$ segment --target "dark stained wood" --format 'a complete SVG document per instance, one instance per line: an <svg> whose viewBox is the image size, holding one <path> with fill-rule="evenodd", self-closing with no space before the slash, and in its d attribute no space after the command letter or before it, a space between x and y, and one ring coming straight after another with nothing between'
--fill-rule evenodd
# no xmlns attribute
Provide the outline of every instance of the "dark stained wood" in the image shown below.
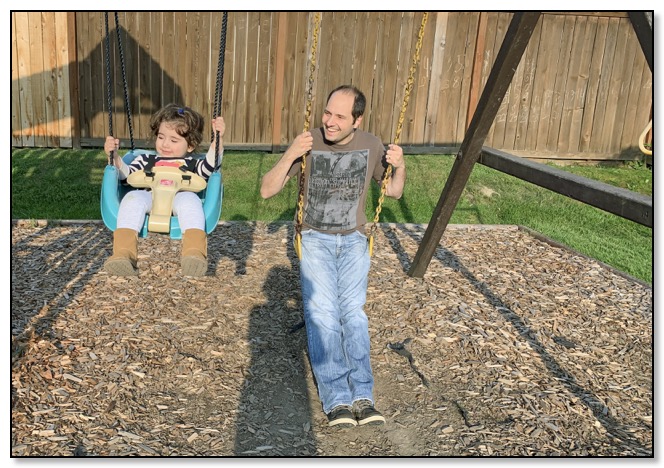
<svg viewBox="0 0 664 468"><path fill-rule="evenodd" d="M517 12L513 16L479 103L440 198L408 274L417 277L422 277L445 230L475 163L479 157L482 145L509 86L518 64L540 17L539 12Z"/></svg>
<svg viewBox="0 0 664 468"><path fill-rule="evenodd" d="M484 147L478 162L486 166L574 199L648 227L653 228L652 198L647 196L574 174L543 164L531 161L488 147Z"/></svg>

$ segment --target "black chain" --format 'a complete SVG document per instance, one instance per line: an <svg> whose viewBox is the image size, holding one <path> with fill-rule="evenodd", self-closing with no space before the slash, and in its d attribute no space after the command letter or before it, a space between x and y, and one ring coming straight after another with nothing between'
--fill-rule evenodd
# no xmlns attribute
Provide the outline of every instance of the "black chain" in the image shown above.
<svg viewBox="0 0 664 468"><path fill-rule="evenodd" d="M125 65L120 32L119 21L117 12L115 12L115 18L117 37L121 66L123 83L125 106L130 137L130 143L132 151L134 151L135 147L133 135L132 119L128 94L128 87L127 83Z"/></svg>
<svg viewBox="0 0 664 468"><path fill-rule="evenodd" d="M107 92L108 110L109 118L108 116L109 126L109 135L113 137L113 127L112 104L110 61L110 38L108 20L108 12L105 12L104 18L105 22L105 31L106 35L105 40L105 58L106 70ZM113 164L113 150L109 155L109 165Z"/></svg>
<svg viewBox="0 0 664 468"><path fill-rule="evenodd" d="M215 90L215 94L213 114L213 119L221 115L222 105L224 68L227 26L227 17L228 13L224 11L222 21L222 27L220 39L219 54L216 86ZM215 169L219 164L219 148L220 144L219 139L219 132L216 132L216 138L212 137L215 139Z"/></svg>

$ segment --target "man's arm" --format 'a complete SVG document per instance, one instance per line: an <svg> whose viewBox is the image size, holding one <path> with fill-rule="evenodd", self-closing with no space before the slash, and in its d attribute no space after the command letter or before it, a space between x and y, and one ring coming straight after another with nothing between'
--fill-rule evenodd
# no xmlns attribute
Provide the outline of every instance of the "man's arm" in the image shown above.
<svg viewBox="0 0 664 468"><path fill-rule="evenodd" d="M402 196L406 178L406 170L404 157L402 148L398 145L390 144L386 153L386 161L393 166L392 175L386 187L386 195L393 198L398 199Z"/></svg>
<svg viewBox="0 0 664 468"><path fill-rule="evenodd" d="M304 132L296 137L291 145L271 170L263 176L260 191L262 198L267 199L275 195L281 191L289 179L288 174L291 167L296 160L312 149L313 139L310 132Z"/></svg>

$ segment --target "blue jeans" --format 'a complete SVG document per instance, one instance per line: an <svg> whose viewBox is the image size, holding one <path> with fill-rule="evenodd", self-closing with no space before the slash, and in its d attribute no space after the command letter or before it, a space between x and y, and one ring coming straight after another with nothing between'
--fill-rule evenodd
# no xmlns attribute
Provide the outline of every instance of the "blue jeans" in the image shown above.
<svg viewBox="0 0 664 468"><path fill-rule="evenodd" d="M312 230L304 230L302 234L302 256L300 267L304 313L310 360L324 412L328 412L338 405L350 405L361 398L373 401L373 378L370 362L370 344L367 317L363 309L366 299L370 260L366 236L356 231L350 234L327 234Z"/></svg>

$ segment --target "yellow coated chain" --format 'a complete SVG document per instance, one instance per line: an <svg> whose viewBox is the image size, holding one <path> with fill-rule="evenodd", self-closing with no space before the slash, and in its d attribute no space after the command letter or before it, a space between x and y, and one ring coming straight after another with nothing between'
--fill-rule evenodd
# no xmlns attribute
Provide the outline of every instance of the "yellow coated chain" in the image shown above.
<svg viewBox="0 0 664 468"><path fill-rule="evenodd" d="M321 19L318 11L314 17L314 26L313 35L310 58L310 74L309 76L304 128L303 132L307 132L310 128L311 112L313 97L313 88L315 76L316 64L316 56ZM295 227L294 248L299 260L302 258L301 245L301 234L304 206L304 181L306 166L306 152L302 157L300 168L299 187L296 222Z"/></svg>
<svg viewBox="0 0 664 468"><path fill-rule="evenodd" d="M424 31L428 16L428 12L425 12L422 19L418 35L417 43L405 89L404 98L399 118L394 140L395 145L399 144L404 119L414 82L414 76L420 57L420 53L423 40ZM380 216L387 186L392 174L392 166L388 164L382 180L380 194L368 240L369 244L369 251L370 257L373 253L373 247L375 234Z"/></svg>

